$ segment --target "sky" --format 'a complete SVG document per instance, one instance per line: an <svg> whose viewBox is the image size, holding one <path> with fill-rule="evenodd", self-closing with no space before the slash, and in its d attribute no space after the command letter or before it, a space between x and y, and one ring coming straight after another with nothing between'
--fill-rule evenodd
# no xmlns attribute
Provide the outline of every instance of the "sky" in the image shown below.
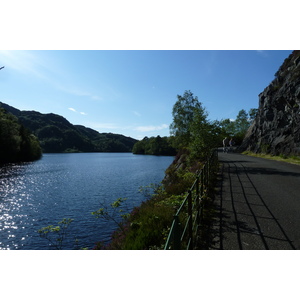
<svg viewBox="0 0 300 300"><path fill-rule="evenodd" d="M169 136L169 126L172 122L172 109L177 99L177 95L183 95L186 90L190 90L206 108L209 120L234 119L241 109L258 108L258 96L273 79L276 71L292 51L282 50L259 51L251 50L129 50L72 50L8 51L0 51L0 66L6 66L0 72L0 101L22 110L34 110L43 113L53 113L61 115L73 124L86 126L101 132L110 132L141 139L146 136Z"/></svg>

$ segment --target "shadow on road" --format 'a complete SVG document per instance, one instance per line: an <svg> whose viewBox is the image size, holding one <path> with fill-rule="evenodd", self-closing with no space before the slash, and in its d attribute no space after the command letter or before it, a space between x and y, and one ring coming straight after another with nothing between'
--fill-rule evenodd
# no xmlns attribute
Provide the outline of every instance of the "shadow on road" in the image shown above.
<svg viewBox="0 0 300 300"><path fill-rule="evenodd" d="M299 173L291 172L279 171L275 169L269 168L250 168L248 166L246 172L249 174L253 174L270 175L274 175L287 176L300 177L300 175Z"/></svg>
<svg viewBox="0 0 300 300"><path fill-rule="evenodd" d="M214 203L215 209L213 224L210 228L209 241L209 249L236 250L244 250L289 249L296 249L293 243L290 239L280 223L263 198L252 179L252 174L272 175L277 174L285 176L294 176L299 177L299 174L291 172L281 172L271 168L267 169L261 168L253 168L246 166L250 162L241 160L235 160L231 161L223 161L218 175L217 186L217 191Z"/></svg>

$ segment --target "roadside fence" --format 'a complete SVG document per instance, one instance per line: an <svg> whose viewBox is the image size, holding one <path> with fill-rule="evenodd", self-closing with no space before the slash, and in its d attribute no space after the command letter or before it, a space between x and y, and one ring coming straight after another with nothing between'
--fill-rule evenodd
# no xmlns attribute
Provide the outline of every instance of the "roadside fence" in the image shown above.
<svg viewBox="0 0 300 300"><path fill-rule="evenodd" d="M165 245L164 250L176 250L185 249L189 250L194 249L197 236L203 217L203 200L206 196L214 174L218 165L218 153L217 149L214 149L202 168L198 172L197 177L184 200L174 216L168 237Z"/></svg>

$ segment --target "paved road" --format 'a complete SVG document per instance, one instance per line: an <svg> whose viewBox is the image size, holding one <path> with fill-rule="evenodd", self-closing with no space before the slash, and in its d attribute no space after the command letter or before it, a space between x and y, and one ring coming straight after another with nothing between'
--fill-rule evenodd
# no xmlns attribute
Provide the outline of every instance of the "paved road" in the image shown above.
<svg viewBox="0 0 300 300"><path fill-rule="evenodd" d="M218 216L215 220L212 233L214 237L209 249L217 249L232 250L243 249L247 250L262 249L300 249L300 166L233 153L225 153L219 152L219 158L221 165L218 191L216 202L218 209Z"/></svg>

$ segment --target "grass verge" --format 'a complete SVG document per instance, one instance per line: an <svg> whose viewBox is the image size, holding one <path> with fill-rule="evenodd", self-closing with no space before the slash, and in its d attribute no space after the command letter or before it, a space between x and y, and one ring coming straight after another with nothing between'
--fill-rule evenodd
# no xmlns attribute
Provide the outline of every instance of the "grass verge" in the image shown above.
<svg viewBox="0 0 300 300"><path fill-rule="evenodd" d="M298 156L287 156L285 155L275 156L268 154L259 153L259 154L248 151L243 151L242 154L251 156L256 157L258 157L272 160L285 162L293 164L300 165L300 157Z"/></svg>

